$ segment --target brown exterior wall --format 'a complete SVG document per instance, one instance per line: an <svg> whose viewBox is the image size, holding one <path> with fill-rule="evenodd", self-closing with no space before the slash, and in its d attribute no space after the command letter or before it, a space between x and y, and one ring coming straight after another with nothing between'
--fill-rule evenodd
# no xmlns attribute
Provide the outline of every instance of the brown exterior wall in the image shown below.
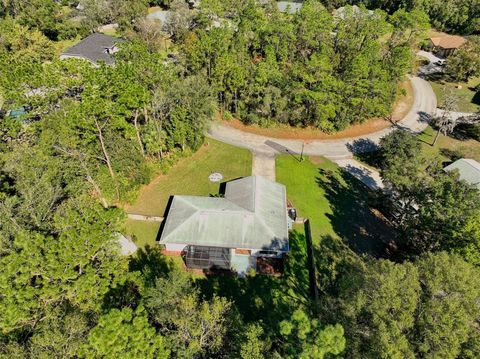
<svg viewBox="0 0 480 359"><path fill-rule="evenodd" d="M181 256L182 251L174 251L163 250L160 252L164 255L169 256Z"/></svg>

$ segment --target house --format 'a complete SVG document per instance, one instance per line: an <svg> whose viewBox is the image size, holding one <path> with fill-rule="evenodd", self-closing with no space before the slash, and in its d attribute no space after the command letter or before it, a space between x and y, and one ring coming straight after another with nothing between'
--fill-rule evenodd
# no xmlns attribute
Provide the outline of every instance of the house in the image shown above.
<svg viewBox="0 0 480 359"><path fill-rule="evenodd" d="M207 269L215 268L233 270L243 276L249 269L256 269L258 260L271 259L282 259L289 250L286 192L285 186L258 176L253 176L227 182L224 197L174 196L161 235L159 243L165 246L165 253L184 256L186 267L196 269Z"/></svg>
<svg viewBox="0 0 480 359"><path fill-rule="evenodd" d="M94 33L72 46L60 55L60 59L73 58L80 58L91 62L92 64L97 65L101 60L107 64L112 65L114 64L114 58L112 55L118 51L117 44L124 41L123 39L114 37L99 33Z"/></svg>
<svg viewBox="0 0 480 359"><path fill-rule="evenodd" d="M444 34L446 35L437 36L430 38L430 43L429 47L430 47L433 53L440 57L447 57L453 54L459 48L464 45L467 41L467 39L461 36Z"/></svg>
<svg viewBox="0 0 480 359"><path fill-rule="evenodd" d="M288 13L293 14L301 10L303 4L298 2L286 1L278 1L277 4L278 10L283 13Z"/></svg>
<svg viewBox="0 0 480 359"><path fill-rule="evenodd" d="M355 18L368 17L372 16L374 15L374 11L366 9L361 8L356 5L352 6L348 5L339 8L334 11L333 14L334 18L344 20L352 16Z"/></svg>
<svg viewBox="0 0 480 359"><path fill-rule="evenodd" d="M172 11L166 10L157 10L147 15L147 19L154 20L158 20L161 22L162 26L165 26L170 19L172 15Z"/></svg>
<svg viewBox="0 0 480 359"><path fill-rule="evenodd" d="M460 159L445 167L444 170L447 171L458 170L460 179L463 180L472 185L475 185L480 191L480 163L472 159Z"/></svg>

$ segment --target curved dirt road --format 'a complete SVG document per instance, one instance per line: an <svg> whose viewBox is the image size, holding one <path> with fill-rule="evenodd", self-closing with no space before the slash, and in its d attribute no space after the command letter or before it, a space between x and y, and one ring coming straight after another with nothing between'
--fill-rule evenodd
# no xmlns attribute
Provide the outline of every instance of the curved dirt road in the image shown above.
<svg viewBox="0 0 480 359"><path fill-rule="evenodd" d="M284 139L272 138L242 131L220 123L214 123L208 131L208 137L239 147L246 148L254 153L252 174L261 175L270 179L275 180L275 155L282 153L288 153L298 155L303 151L304 155L323 156L335 161L351 159L354 153L368 152L374 149L381 138L395 129L400 128L415 133L423 131L428 124L429 117L434 114L437 106L437 101L434 91L428 82L416 76L409 76L414 92L414 102L412 108L408 114L394 126L371 134L356 137L332 140L314 140L304 141L297 139Z"/></svg>

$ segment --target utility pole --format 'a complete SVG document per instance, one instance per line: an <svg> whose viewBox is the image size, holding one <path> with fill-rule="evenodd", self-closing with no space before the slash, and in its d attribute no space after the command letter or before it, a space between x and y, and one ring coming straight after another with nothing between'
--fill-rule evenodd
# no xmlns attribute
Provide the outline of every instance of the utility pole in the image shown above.
<svg viewBox="0 0 480 359"><path fill-rule="evenodd" d="M304 158L303 160L303 155L304 151L305 141L303 141L302 144L302 148L301 153L300 162L303 162Z"/></svg>

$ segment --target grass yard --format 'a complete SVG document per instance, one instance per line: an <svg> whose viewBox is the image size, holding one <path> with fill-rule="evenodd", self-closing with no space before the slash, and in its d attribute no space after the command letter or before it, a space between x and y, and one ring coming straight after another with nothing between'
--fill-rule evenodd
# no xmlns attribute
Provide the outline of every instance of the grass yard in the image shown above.
<svg viewBox="0 0 480 359"><path fill-rule="evenodd" d="M440 135L435 146L431 146L436 135L436 131L432 127L428 126L424 132L417 137L422 143L422 148L425 154L432 157L439 156L442 161L453 161L459 158L471 158L480 161L480 142L473 139L458 139L451 136L446 136Z"/></svg>
<svg viewBox="0 0 480 359"><path fill-rule="evenodd" d="M138 247L143 248L149 245L153 248L156 244L156 238L158 234L160 227L160 223L158 222L143 221L127 219L125 223L125 233L132 238Z"/></svg>
<svg viewBox="0 0 480 359"><path fill-rule="evenodd" d="M459 82L461 83L442 81L444 80L430 81L430 82L438 100L438 107L442 108L445 94L454 93L458 98L458 112L475 112L480 110L480 99L478 95L476 95L475 87L480 85L480 76L472 79L467 83ZM457 88L460 84L461 88Z"/></svg>
<svg viewBox="0 0 480 359"><path fill-rule="evenodd" d="M182 159L165 174L158 177L148 185L142 188L136 201L125 208L126 212L131 213L156 216L164 216L171 195L195 195L204 196L215 195L219 193L220 183L211 183L207 177L213 172L220 172L224 177L224 182L237 178L251 175L252 157L250 151L225 144L208 138L205 145L191 156ZM131 220L127 220L125 224L126 234L134 237L137 244L141 247L148 245L154 246L160 223Z"/></svg>
<svg viewBox="0 0 480 359"><path fill-rule="evenodd" d="M157 216L164 216L170 196L175 195L193 195L204 196L215 195L219 193L220 183L211 183L207 177L214 172L220 172L224 177L223 182L251 175L252 157L250 151L225 144L208 138L206 142L194 155L182 159L164 175L160 175L148 185L142 188L137 199L134 204L127 206L126 211L130 213Z"/></svg>
<svg viewBox="0 0 480 359"><path fill-rule="evenodd" d="M304 162L300 162L292 156L286 155L277 157L276 167L277 181L287 186L287 197L297 209L298 216L310 218L314 246L318 245L323 238L343 239L356 253L368 253L376 255L382 255L386 243L394 238L394 232L378 211L368 205L369 193L360 182L327 159L319 157L307 158Z"/></svg>

